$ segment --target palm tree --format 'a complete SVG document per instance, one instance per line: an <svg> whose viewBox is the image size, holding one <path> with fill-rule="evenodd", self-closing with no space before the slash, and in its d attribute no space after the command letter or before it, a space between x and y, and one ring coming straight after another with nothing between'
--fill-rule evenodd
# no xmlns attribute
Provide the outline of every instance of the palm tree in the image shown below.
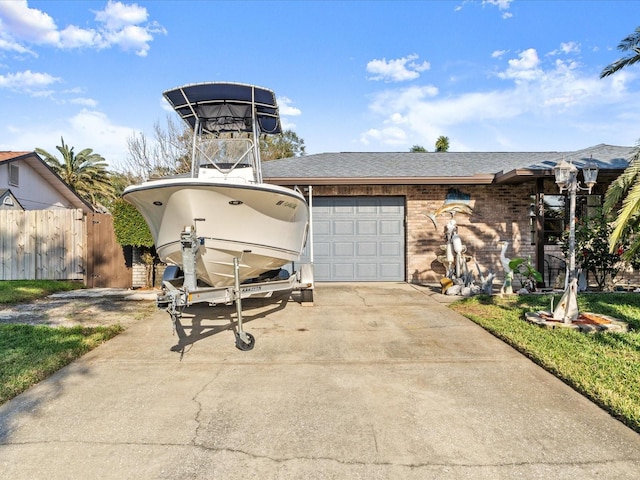
<svg viewBox="0 0 640 480"><path fill-rule="evenodd" d="M436 152L447 152L449 148L449 138L445 136L439 136L435 144Z"/></svg>
<svg viewBox="0 0 640 480"><path fill-rule="evenodd" d="M631 260L640 250L640 238L634 234L640 226L640 142L636 148L629 165L625 170L609 187L605 195L604 209L605 213L610 213L623 201L614 224L614 229L609 239L610 253L614 252L623 239L629 241L629 246L624 255L624 259ZM618 50L625 52L630 51L634 52L605 67L601 73L600 78L611 75L623 68L640 61L640 27L637 27L633 33L624 38L618 46Z"/></svg>
<svg viewBox="0 0 640 480"><path fill-rule="evenodd" d="M633 236L631 232L637 232L640 226L640 145L639 143L632 157L629 165L622 174L611 183L606 192L603 208L605 212L610 213L623 202L618 211L618 215L614 223L614 229L609 239L610 252L614 252L624 238ZM629 246L625 253L625 258L632 259L640 250L640 238L636 239L629 238Z"/></svg>
<svg viewBox="0 0 640 480"><path fill-rule="evenodd" d="M600 79L611 75L625 67L640 61L640 27L637 27L633 33L624 38L618 46L617 49L623 52L633 51L633 52L624 57L617 60L603 69L600 75Z"/></svg>
<svg viewBox="0 0 640 480"><path fill-rule="evenodd" d="M417 144L412 147L411 146L410 152L415 153L420 153L427 152L427 150L422 146Z"/></svg>
<svg viewBox="0 0 640 480"><path fill-rule="evenodd" d="M107 169L108 165L103 157L88 148L81 151L77 154L73 153L75 148L67 146L61 136L61 145L56 147L62 156L62 161L43 149L36 148L36 152L42 156L45 161L69 186L74 191L81 197L96 207L103 201L113 199L115 195L114 187L111 181L111 176Z"/></svg>

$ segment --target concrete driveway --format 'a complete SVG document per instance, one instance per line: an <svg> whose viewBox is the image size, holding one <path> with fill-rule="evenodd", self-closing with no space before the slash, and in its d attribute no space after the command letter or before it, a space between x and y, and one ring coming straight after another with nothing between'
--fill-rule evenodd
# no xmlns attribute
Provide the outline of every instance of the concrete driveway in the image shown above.
<svg viewBox="0 0 640 480"><path fill-rule="evenodd" d="M442 303L443 297L426 288L403 284L366 284L318 284L314 307L302 306L285 298L244 302L246 329L256 337L256 347L247 353L237 350L227 321L234 307L193 307L174 336L169 315L160 311L131 325L125 332L0 408L0 477L15 479L248 479L631 479L640 478L640 437L551 375Z"/></svg>

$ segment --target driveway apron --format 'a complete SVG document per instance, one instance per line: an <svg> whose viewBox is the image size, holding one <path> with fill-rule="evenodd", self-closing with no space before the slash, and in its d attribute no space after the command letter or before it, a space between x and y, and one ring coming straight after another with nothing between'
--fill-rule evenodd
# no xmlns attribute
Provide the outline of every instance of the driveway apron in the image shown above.
<svg viewBox="0 0 640 480"><path fill-rule="evenodd" d="M245 329L256 337L255 349L245 352L236 349L230 318L235 316L234 306L191 306L174 330L169 315L162 310L132 324L126 331L0 408L0 477L15 479L157 479L493 479L640 479L640 436L507 345L447 307L432 289L402 283L318 284L313 306L304 306L286 297L243 301Z"/></svg>

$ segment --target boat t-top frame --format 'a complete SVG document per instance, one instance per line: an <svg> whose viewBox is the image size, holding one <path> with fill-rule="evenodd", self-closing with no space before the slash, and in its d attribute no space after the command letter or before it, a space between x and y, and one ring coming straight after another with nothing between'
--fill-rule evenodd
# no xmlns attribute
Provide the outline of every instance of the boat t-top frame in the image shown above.
<svg viewBox="0 0 640 480"><path fill-rule="evenodd" d="M282 130L275 93L269 89L248 84L224 82L210 82L190 84L165 91L163 95L170 105L194 132L191 174L192 178L197 175L198 161L198 154L205 156L213 166L223 172L233 169L252 150L252 160L257 182L262 182L259 142L260 135L281 134ZM231 140L235 137L248 138L252 145L240 157L230 164L226 163L224 168L220 169L198 144L204 136Z"/></svg>

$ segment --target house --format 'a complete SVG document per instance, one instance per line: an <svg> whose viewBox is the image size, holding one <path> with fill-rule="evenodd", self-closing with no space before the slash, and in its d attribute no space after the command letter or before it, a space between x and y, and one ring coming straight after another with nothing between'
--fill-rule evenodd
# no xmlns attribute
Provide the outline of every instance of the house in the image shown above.
<svg viewBox="0 0 640 480"><path fill-rule="evenodd" d="M80 197L34 152L1 151L0 156L0 280L46 279L65 280L82 280L87 287L111 287L126 288L131 286L131 269L124 256L123 249L117 242L113 230L113 220L110 215L95 213L91 205Z"/></svg>
<svg viewBox="0 0 640 480"><path fill-rule="evenodd" d="M25 210L73 209L81 209L85 214L93 211L91 205L82 199L34 152L24 152L0 151L0 197L2 201L0 208L14 208L18 205Z"/></svg>
<svg viewBox="0 0 640 480"><path fill-rule="evenodd" d="M585 218L601 204L608 186L628 165L635 148L601 144L578 151L558 152L476 152L328 153L270 161L263 164L263 178L270 183L299 187L307 193L311 207L313 241L308 254L313 256L316 281L404 281L416 283L438 283L446 271L438 258L442 253L444 226L452 217L445 206L455 203L464 203L473 209L471 214L458 213L454 217L472 269L496 272L501 280L500 253L507 241L506 257L531 258L533 265L544 274L546 284L550 286L563 268L559 241L568 223L568 202L554 181L553 167L562 160L570 161L580 168L591 161L599 168L598 180L592 192L578 191L576 217Z"/></svg>

